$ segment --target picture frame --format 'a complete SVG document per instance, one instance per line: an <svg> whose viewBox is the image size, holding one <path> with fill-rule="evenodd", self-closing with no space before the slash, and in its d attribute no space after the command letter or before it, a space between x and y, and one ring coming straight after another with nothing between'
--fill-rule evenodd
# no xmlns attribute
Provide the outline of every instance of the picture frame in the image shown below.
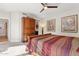
<svg viewBox="0 0 79 59"><path fill-rule="evenodd" d="M61 32L62 32L75 33L79 32L78 31L78 15L76 14L77 15L73 15L62 17L61 20Z"/></svg>
<svg viewBox="0 0 79 59"><path fill-rule="evenodd" d="M56 19L50 19L52 20L48 20L47 23L47 31L50 31L55 32L56 26Z"/></svg>

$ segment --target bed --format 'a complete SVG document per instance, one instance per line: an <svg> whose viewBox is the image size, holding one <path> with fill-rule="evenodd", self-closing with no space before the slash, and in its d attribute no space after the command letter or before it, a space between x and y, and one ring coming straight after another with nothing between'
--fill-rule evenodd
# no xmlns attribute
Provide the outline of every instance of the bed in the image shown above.
<svg viewBox="0 0 79 59"><path fill-rule="evenodd" d="M62 36L58 35L44 34L45 35L41 35L29 36L28 46L27 44L29 52L29 53L34 55L47 56L78 56L79 54L79 52L75 50L77 50L78 47L79 49L79 38L75 37Z"/></svg>

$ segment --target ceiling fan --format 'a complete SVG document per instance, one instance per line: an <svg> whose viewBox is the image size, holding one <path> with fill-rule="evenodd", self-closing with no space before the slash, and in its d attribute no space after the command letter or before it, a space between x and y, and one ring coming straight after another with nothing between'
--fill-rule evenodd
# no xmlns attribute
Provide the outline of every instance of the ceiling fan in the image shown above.
<svg viewBox="0 0 79 59"><path fill-rule="evenodd" d="M46 3L41 3L41 4L43 7L41 11L40 12L40 13L49 8L57 8L59 6L50 6Z"/></svg>

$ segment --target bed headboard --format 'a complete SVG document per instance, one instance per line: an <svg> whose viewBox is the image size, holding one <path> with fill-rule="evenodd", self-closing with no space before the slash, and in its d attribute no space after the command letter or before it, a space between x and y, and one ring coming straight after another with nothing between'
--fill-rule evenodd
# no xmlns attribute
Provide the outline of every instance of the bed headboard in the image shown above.
<svg viewBox="0 0 79 59"><path fill-rule="evenodd" d="M48 34L39 35L35 35L27 36L28 41L30 41L32 38L44 36L53 35L50 33L46 33Z"/></svg>

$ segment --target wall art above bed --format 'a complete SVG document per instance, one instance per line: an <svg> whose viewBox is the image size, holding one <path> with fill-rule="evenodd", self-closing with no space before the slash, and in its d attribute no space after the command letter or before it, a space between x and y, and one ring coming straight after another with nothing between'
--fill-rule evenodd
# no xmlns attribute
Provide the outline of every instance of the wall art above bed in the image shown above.
<svg viewBox="0 0 79 59"><path fill-rule="evenodd" d="M62 17L61 20L61 31L64 32L77 33L78 31L78 15L69 15L71 16Z"/></svg>
<svg viewBox="0 0 79 59"><path fill-rule="evenodd" d="M51 31L55 32L56 24L56 19L51 19L53 20L48 20L47 23L47 31Z"/></svg>

